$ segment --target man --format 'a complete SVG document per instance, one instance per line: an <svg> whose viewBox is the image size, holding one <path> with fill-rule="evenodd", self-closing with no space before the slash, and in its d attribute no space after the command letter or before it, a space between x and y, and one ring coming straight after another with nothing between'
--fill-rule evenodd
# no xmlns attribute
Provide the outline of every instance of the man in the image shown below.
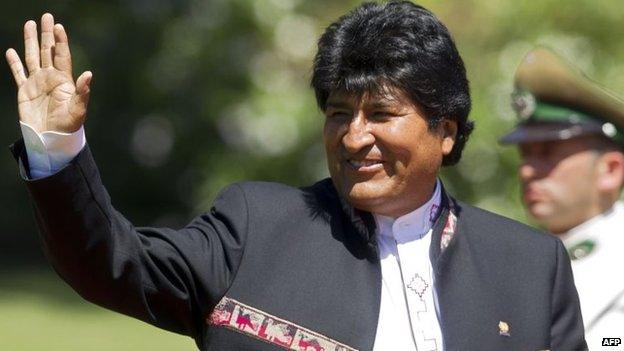
<svg viewBox="0 0 624 351"><path fill-rule="evenodd" d="M12 147L35 205L46 252L59 274L86 299L169 330L192 336L201 350L544 350L586 350L580 311L567 255L560 241L512 221L456 201L447 194L437 176L441 166L456 164L473 125L467 119L471 101L464 66L447 29L428 11L407 1L363 5L330 25L320 39L313 69L312 85L325 118L324 135L330 177L302 190L275 183L244 182L225 188L211 209L180 230L135 227L113 208L84 138L83 128L91 74L86 72L73 84L66 33L48 13L42 17L42 49L39 55L34 21L25 26L27 77L15 50L6 54L19 88L18 99L25 143L18 142Z"/></svg>
<svg viewBox="0 0 624 351"><path fill-rule="evenodd" d="M619 200L624 182L624 103L592 82L549 50L540 47L527 55L517 69L515 80L514 106L521 121L515 129L500 140L504 143L518 144L522 160L519 171L523 192L523 200L529 214L552 233L562 238L572 259L572 266L578 290L590 348L599 348L603 337L624 337L624 280L610 275L615 267L622 267L624 260L621 250L624 245L624 204Z"/></svg>

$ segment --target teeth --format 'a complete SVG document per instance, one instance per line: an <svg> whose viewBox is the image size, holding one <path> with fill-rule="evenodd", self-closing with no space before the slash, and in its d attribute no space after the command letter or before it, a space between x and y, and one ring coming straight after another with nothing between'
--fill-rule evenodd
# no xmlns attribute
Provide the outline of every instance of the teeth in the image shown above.
<svg viewBox="0 0 624 351"><path fill-rule="evenodd" d="M353 166L357 168L364 167L372 166L373 165L379 164L382 162L378 161L361 161L349 160L348 162Z"/></svg>

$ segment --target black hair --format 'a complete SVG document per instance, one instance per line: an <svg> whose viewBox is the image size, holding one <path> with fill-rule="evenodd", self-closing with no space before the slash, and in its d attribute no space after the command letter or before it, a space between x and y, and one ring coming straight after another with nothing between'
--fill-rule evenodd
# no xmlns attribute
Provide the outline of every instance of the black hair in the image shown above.
<svg viewBox="0 0 624 351"><path fill-rule="evenodd" d="M427 9L407 1L392 1L384 4L364 3L328 26L318 42L318 50L314 60L311 84L315 91L317 102L321 110L325 111L328 97L333 92L343 92L360 96L365 93L380 93L389 87L401 89L422 109L426 116L429 128L434 129L446 118L457 122L458 129L453 150L443 158L443 165L454 165L460 160L462 151L475 123L467 119L471 106L469 86L464 65L448 29Z"/></svg>

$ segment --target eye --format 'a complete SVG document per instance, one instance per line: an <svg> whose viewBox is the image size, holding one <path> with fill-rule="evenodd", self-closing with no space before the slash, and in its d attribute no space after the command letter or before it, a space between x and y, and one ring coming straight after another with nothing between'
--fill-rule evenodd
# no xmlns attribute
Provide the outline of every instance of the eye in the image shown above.
<svg viewBox="0 0 624 351"><path fill-rule="evenodd" d="M539 150L539 156L546 159L547 158L552 156L556 154L556 149L552 143L544 143Z"/></svg>
<svg viewBox="0 0 624 351"><path fill-rule="evenodd" d="M345 111L331 111L325 115L328 116L326 117L333 119L342 119L351 118L351 115Z"/></svg>
<svg viewBox="0 0 624 351"><path fill-rule="evenodd" d="M532 157L537 158L543 160L547 159L553 155L553 149L551 144L545 143L536 143L531 145L522 145L520 148L520 155L525 159Z"/></svg>
<svg viewBox="0 0 624 351"><path fill-rule="evenodd" d="M372 116L373 119L378 120L385 120L396 116L396 114L390 111L380 110L382 111L375 111Z"/></svg>

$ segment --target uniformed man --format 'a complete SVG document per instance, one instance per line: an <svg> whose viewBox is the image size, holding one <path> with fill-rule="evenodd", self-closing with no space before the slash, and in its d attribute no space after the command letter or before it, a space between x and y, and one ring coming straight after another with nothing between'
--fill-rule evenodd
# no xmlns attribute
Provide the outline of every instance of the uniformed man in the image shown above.
<svg viewBox="0 0 624 351"><path fill-rule="evenodd" d="M561 237L568 249L579 294L589 349L600 348L602 338L624 337L624 279L615 271L624 265L624 204L619 200L624 182L624 102L596 84L552 52L544 48L538 48L527 55L516 71L513 105L519 119L517 127L501 139L501 143L518 145L522 161L519 167L519 175L522 186L522 199L530 216L552 233Z"/></svg>

